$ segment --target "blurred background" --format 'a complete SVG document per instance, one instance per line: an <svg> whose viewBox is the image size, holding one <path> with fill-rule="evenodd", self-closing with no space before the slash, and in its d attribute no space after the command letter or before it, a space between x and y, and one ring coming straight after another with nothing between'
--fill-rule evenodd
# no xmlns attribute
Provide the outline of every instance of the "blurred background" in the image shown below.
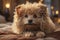
<svg viewBox="0 0 60 40"><path fill-rule="evenodd" d="M39 2L39 0L0 0L0 23L11 22L13 22L13 16L14 14L13 13L16 6L23 3L27 3L25 2L28 1L32 3L35 2ZM42 0L42 3L47 5L48 9L49 15L54 23L56 24L60 24L60 0Z"/></svg>

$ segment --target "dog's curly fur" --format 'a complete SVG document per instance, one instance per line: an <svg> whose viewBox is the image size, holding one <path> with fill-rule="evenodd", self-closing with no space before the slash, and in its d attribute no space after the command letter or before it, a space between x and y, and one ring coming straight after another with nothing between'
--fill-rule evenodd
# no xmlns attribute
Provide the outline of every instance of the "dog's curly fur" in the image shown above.
<svg viewBox="0 0 60 40"><path fill-rule="evenodd" d="M23 32L30 31L31 32L41 31L45 33L50 33L55 31L55 24L52 22L48 14L48 11L46 5L42 4L40 1L39 3L29 3L28 1L26 4L22 4L17 6L18 6L15 8L15 12L14 12L14 21L13 21L13 26L12 26L12 29L14 33L20 34L20 33L23 33ZM29 18L29 17L26 16L30 16L30 19L32 19L34 21L33 23L34 23L34 25L31 24L30 25L27 22ZM33 15L35 15L34 17ZM33 16L33 17L32 16Z"/></svg>

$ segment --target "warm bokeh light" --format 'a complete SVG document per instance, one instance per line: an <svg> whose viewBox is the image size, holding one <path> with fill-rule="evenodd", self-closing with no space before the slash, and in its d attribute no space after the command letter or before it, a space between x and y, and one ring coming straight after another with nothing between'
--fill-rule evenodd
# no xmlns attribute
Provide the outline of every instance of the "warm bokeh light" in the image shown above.
<svg viewBox="0 0 60 40"><path fill-rule="evenodd" d="M54 8L52 5L51 7L52 11Z"/></svg>
<svg viewBox="0 0 60 40"><path fill-rule="evenodd" d="M56 12L57 16L59 13L59 11L57 9Z"/></svg>
<svg viewBox="0 0 60 40"><path fill-rule="evenodd" d="M10 4L8 2L6 5L6 8L10 8Z"/></svg>

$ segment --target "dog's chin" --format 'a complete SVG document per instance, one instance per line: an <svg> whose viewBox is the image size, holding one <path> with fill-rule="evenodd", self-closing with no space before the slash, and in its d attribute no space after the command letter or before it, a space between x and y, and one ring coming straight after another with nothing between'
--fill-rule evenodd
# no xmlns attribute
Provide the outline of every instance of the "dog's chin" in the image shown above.
<svg viewBox="0 0 60 40"><path fill-rule="evenodd" d="M33 23L29 24L30 23L26 24L23 25L26 25L31 26L36 25L38 25Z"/></svg>
<svg viewBox="0 0 60 40"><path fill-rule="evenodd" d="M25 24L25 27L36 27L38 25L36 24L32 23L34 24Z"/></svg>
<svg viewBox="0 0 60 40"><path fill-rule="evenodd" d="M27 31L36 31L41 28L36 24L25 24L24 26Z"/></svg>

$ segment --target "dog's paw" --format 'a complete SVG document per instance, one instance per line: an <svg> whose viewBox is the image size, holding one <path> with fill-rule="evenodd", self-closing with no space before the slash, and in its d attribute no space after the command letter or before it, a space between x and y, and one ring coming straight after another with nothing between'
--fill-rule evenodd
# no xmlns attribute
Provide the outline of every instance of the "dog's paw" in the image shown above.
<svg viewBox="0 0 60 40"><path fill-rule="evenodd" d="M24 37L33 37L35 35L31 32L25 32L24 35Z"/></svg>
<svg viewBox="0 0 60 40"><path fill-rule="evenodd" d="M45 33L40 31L41 32L37 32L36 34L36 37L45 37Z"/></svg>

